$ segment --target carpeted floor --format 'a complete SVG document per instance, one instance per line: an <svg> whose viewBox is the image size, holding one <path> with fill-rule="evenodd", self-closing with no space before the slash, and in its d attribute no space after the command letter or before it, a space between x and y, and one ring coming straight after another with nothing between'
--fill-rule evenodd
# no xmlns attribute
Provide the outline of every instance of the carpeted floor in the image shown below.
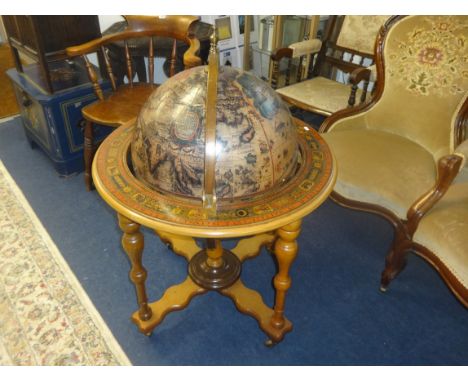
<svg viewBox="0 0 468 382"><path fill-rule="evenodd" d="M53 365L130 365L128 360L69 268L64 261L62 256L0 160L0 365Z"/></svg>
<svg viewBox="0 0 468 382"><path fill-rule="evenodd" d="M8 44L0 44L0 113L0 118L4 118L19 113L19 108L18 108L13 88L10 79L7 77L6 72L9 69L15 66L12 55L10 47Z"/></svg>
<svg viewBox="0 0 468 382"><path fill-rule="evenodd" d="M287 297L286 314L295 326L283 342L271 349L263 345L265 337L253 319L237 312L231 301L215 293L209 293L194 299L187 309L170 314L150 338L140 335L128 318L136 308L134 289L128 279L129 264L120 246L120 234L114 213L100 198L96 192L86 193L81 176L59 178L45 155L41 151L29 149L18 118L0 125L0 158L10 172L100 313L134 365L468 365L468 312L454 297L434 270L421 259L411 256L407 267L385 295L379 292L379 277L392 236L391 227L379 217L344 209L328 201L305 220L299 241L300 253L291 270L293 283ZM186 272L185 260L172 254L149 231L144 231L146 248L144 263L149 272L148 289L150 299L158 299L167 287L184 279ZM273 302L272 278L275 272L274 262L266 252L245 263L242 276L246 285L260 291L269 305Z"/></svg>

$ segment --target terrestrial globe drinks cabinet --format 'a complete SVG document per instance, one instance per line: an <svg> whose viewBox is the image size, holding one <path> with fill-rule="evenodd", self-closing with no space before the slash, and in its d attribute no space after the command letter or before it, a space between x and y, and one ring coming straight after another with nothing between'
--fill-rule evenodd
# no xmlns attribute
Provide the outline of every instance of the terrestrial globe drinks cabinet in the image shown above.
<svg viewBox="0 0 468 382"><path fill-rule="evenodd" d="M138 118L118 128L101 145L94 159L92 173L96 188L105 201L118 213L119 225L123 232L122 245L131 262L130 278L136 289L138 309L131 317L142 333L149 335L169 312L185 308L194 296L213 290L231 298L239 310L254 317L268 337L267 345L280 342L293 325L284 317L285 295L291 284L289 269L298 251L296 240L300 232L301 219L320 205L332 190L336 176L333 156L325 143L315 131L300 121L292 118L287 108L268 85L250 74L228 67L218 68L216 43L213 37L208 66L194 68L180 73L167 81L154 92L143 107ZM150 228L177 254L188 260L188 277L181 284L169 287L159 301L148 303L145 283L147 272L142 263L144 242L140 224ZM272 250L278 261L278 271L273 280L276 293L273 310L266 306L259 293L244 286L240 278L242 262L259 254L263 245ZM231 251L222 247L222 239L239 238L238 244ZM205 239L203 249L198 246L196 239Z"/></svg>

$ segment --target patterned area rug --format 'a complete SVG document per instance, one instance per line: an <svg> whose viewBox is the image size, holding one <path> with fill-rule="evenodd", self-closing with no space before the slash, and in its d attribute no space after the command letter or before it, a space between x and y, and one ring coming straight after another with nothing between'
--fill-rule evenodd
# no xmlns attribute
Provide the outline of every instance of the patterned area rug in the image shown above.
<svg viewBox="0 0 468 382"><path fill-rule="evenodd" d="M96 310L51 239L6 169L0 160L0 365L130 365L130 362Z"/></svg>

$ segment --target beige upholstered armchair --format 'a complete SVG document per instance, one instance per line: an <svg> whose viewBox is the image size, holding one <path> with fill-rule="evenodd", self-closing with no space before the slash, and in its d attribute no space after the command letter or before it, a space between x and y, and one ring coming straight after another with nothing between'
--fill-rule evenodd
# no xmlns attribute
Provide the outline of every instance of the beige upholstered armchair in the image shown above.
<svg viewBox="0 0 468 382"><path fill-rule="evenodd" d="M301 109L322 115L328 116L337 111L353 105L358 98L362 104L366 99L367 89L369 81L369 72L357 70L372 65L374 58L374 46L378 30L389 16L331 16L323 42L317 39L307 40L292 44L286 48L280 48L271 55L272 67L271 85L286 102ZM278 87L280 62L284 59L288 59L288 64L284 78L285 87ZM295 58L300 59L294 85L289 85L292 81L291 61ZM335 80L338 70L348 75L346 83ZM302 66L309 61L311 70L304 78ZM363 81L363 89L358 89L358 84Z"/></svg>
<svg viewBox="0 0 468 382"><path fill-rule="evenodd" d="M468 16L400 16L391 18L380 31L376 46L377 87L375 96L371 103L336 113L324 121L320 130L336 155L338 166L338 178L332 198L339 203L352 208L376 213L388 219L395 228L394 242L386 259L386 266L381 279L382 290L386 289L389 283L404 267L406 252L418 248L415 242L433 249L441 257L437 261L432 257L423 255L440 272L453 288L457 277L449 278L441 265L450 255L455 261L449 266L452 275L463 274L466 301L468 237L466 233L466 183L451 185L466 157L466 124L468 120L468 70L467 66L468 48ZM460 210L449 203L456 199Z"/></svg>

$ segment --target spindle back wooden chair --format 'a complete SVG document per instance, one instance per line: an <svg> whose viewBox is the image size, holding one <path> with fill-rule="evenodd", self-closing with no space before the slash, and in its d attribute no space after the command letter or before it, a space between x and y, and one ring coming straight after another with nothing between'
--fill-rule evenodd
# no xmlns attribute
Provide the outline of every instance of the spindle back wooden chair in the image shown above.
<svg viewBox="0 0 468 382"><path fill-rule="evenodd" d="M327 116L341 109L354 106L357 98L363 103L367 96L371 72L365 68L374 64L374 45L379 29L389 16L330 16L326 28L323 41L316 39L305 40L277 50L271 56L272 69L271 84L286 102L301 109L322 115ZM279 87L280 63L282 59L287 59L287 66L284 76L284 87ZM338 70L349 75L346 83L337 80ZM292 70L292 61L295 57L300 60L296 71ZM359 90L358 85L363 81L363 87Z"/></svg>
<svg viewBox="0 0 468 382"><path fill-rule="evenodd" d="M174 75L176 70L176 46L177 40L184 40L189 46L184 55L184 65L186 69L201 65L201 59L196 56L200 45L198 40L189 31L190 26L200 18L195 16L167 16L163 17L151 16L123 16L127 22L127 27L124 31L99 38L78 46L70 47L66 50L69 57L81 56L85 63L90 81L91 81L98 100L82 108L82 113L86 123L84 131L84 141L85 183L88 190L92 189L91 167L95 149L94 134L94 124L116 127L138 116L139 111L149 96L157 87L154 71L154 54L156 47L152 38L156 36L174 38L170 63L170 76ZM134 67L131 55L131 39L148 37L148 82L136 81ZM124 41L124 49L127 73L126 78L128 83L121 84L117 83L108 54L106 46L117 41ZM111 87L110 91L103 91L101 86L99 73L86 55L97 52L99 58L101 73L109 80Z"/></svg>

